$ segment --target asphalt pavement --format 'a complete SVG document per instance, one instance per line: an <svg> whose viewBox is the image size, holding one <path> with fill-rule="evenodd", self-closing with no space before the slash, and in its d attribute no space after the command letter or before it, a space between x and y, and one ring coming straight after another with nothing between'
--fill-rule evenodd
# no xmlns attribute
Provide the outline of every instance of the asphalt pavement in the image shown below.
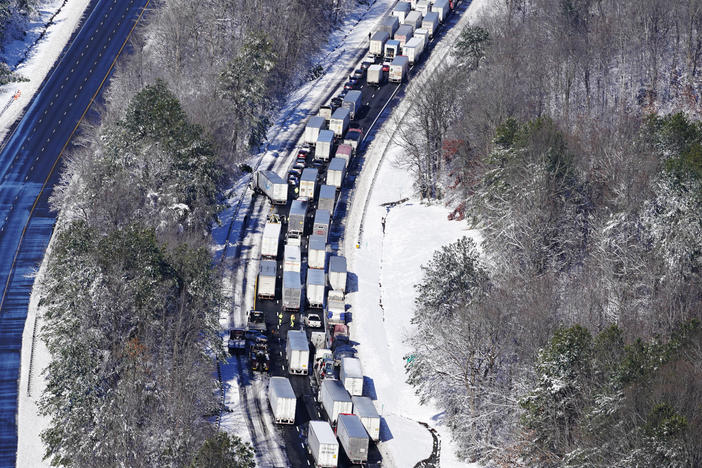
<svg viewBox="0 0 702 468"><path fill-rule="evenodd" d="M60 174L62 156L82 119L108 79L117 58L124 48L131 33L149 0L94 0L87 9L81 26L31 102L23 117L5 142L0 153L0 287L2 291L0 301L0 467L15 466L17 445L17 424L16 419L22 337L34 276L40 265L55 225L57 213L50 210L48 200Z"/></svg>

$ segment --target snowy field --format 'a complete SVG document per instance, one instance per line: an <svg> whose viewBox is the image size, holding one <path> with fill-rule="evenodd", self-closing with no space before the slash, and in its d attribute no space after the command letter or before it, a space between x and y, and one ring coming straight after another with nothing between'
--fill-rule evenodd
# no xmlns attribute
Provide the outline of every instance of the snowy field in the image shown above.
<svg viewBox="0 0 702 468"><path fill-rule="evenodd" d="M36 8L37 12L30 21L23 40L13 40L4 45L2 59L15 71L30 81L5 84L0 88L0 140L4 139L10 126L19 118L58 58L78 25L90 0L44 0L39 2ZM20 98L13 101L12 97L17 91L21 92ZM46 30L43 36L40 35Z"/></svg>

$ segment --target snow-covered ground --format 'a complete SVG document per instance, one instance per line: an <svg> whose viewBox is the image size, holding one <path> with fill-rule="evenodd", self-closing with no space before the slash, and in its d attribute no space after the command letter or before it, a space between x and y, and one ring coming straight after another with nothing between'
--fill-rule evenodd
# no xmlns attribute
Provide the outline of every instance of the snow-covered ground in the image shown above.
<svg viewBox="0 0 702 468"><path fill-rule="evenodd" d="M20 40L12 40L5 44L2 59L18 74L30 80L0 86L0 111L4 110L0 115L0 141L4 138L11 125L19 118L58 58L78 25L90 0L44 0L39 2L36 8L37 12L30 21L24 37ZM11 100L17 91L22 92L18 100Z"/></svg>

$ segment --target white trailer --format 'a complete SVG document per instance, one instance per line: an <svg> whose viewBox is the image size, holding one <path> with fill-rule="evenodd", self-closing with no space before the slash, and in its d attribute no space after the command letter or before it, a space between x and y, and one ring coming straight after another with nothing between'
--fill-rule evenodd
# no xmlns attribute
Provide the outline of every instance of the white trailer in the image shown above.
<svg viewBox="0 0 702 468"><path fill-rule="evenodd" d="M382 18L378 26L378 31L383 31L387 32L391 37L398 28L400 22L398 17L392 15L390 16L386 16Z"/></svg>
<svg viewBox="0 0 702 468"><path fill-rule="evenodd" d="M422 21L422 28L427 30L429 32L429 36L433 37L437 30L439 25L439 13L434 11L427 13L424 17Z"/></svg>
<svg viewBox="0 0 702 468"><path fill-rule="evenodd" d="M275 299L275 290L277 275L277 262L274 260L262 260L260 266L260 270L257 283L257 297L265 299Z"/></svg>
<svg viewBox="0 0 702 468"><path fill-rule="evenodd" d="M310 307L323 307L324 301L325 284L326 280L324 270L311 268L307 270L306 292L308 303Z"/></svg>
<svg viewBox="0 0 702 468"><path fill-rule="evenodd" d="M348 128L350 119L350 110L342 107L337 109L334 112L330 121L329 128L334 134L335 136L342 137Z"/></svg>
<svg viewBox="0 0 702 468"><path fill-rule="evenodd" d="M288 271L283 273L282 294L282 307L284 311L293 310L300 310L301 294L301 289L300 272Z"/></svg>
<svg viewBox="0 0 702 468"><path fill-rule="evenodd" d="M324 118L325 120L325 124L330 120L332 113L332 111L331 106L325 105L327 106L321 106L318 112L318 116ZM314 142L310 142L313 144L317 141L315 140Z"/></svg>
<svg viewBox="0 0 702 468"><path fill-rule="evenodd" d="M414 29L411 25L403 24L396 32L393 39L399 41L400 47L401 49L407 41L412 38Z"/></svg>
<svg viewBox="0 0 702 468"><path fill-rule="evenodd" d="M370 85L375 85L380 86L383 80L384 74L383 76L382 65L378 64L374 64L369 67L367 71L367 83Z"/></svg>
<svg viewBox="0 0 702 468"><path fill-rule="evenodd" d="M335 207L336 193L336 187L324 184L320 188L318 198L317 209L323 209L328 210L332 215ZM337 158L338 156L338 150L337 152Z"/></svg>
<svg viewBox="0 0 702 468"><path fill-rule="evenodd" d="M349 109L350 114L349 115L350 119L355 119L356 115L359 111L362 105L362 94L360 90L350 90L345 96L342 103L342 107Z"/></svg>
<svg viewBox="0 0 702 468"><path fill-rule="evenodd" d="M409 65L409 60L407 56L396 56L390 66L389 81L399 83L403 81L406 75Z"/></svg>
<svg viewBox="0 0 702 468"><path fill-rule="evenodd" d="M335 156L336 158L340 158L346 160L346 164L348 167L348 164L354 151L352 146L348 144L340 144L337 149Z"/></svg>
<svg viewBox="0 0 702 468"><path fill-rule="evenodd" d="M407 56L410 64L414 64L418 62L420 58L424 48L424 42L423 38L418 37L414 37L405 44L404 51L405 56Z"/></svg>
<svg viewBox="0 0 702 468"><path fill-rule="evenodd" d="M276 258L278 253L278 248L282 224L268 221L264 229L262 237L261 256L264 258Z"/></svg>
<svg viewBox="0 0 702 468"><path fill-rule="evenodd" d="M284 258L283 271L286 272L291 271L300 273L301 269L301 250L299 246L293 245L285 245L284 250Z"/></svg>
<svg viewBox="0 0 702 468"><path fill-rule="evenodd" d="M411 11L406 17L403 22L404 25L410 25L413 31L421 26L422 22L423 14L418 11Z"/></svg>
<svg viewBox="0 0 702 468"><path fill-rule="evenodd" d="M315 116L310 118L305 128L304 133L304 142L307 143L312 144L316 142L319 134L319 131L324 129L326 125L326 118L319 116Z"/></svg>
<svg viewBox="0 0 702 468"><path fill-rule="evenodd" d="M326 307L327 318L327 322L331 324L345 324L345 302L343 298L339 299L331 294L337 291L329 291Z"/></svg>
<svg viewBox="0 0 702 468"><path fill-rule="evenodd" d="M417 2L415 9L423 15L425 15L429 12L431 11L431 5L429 1L427 0L422 0Z"/></svg>
<svg viewBox="0 0 702 468"><path fill-rule="evenodd" d="M338 190L341 186L345 175L346 161L341 158L333 158L330 162L327 169L326 180L326 184L336 187Z"/></svg>
<svg viewBox="0 0 702 468"><path fill-rule="evenodd" d="M305 168L302 172L300 179L299 190L299 197L308 198L306 199L310 200L314 199L315 193L316 183L318 174L318 170L315 168Z"/></svg>
<svg viewBox="0 0 702 468"><path fill-rule="evenodd" d="M363 374L360 360L358 358L344 357L341 362L340 375L340 379L351 396L359 396L363 394Z"/></svg>
<svg viewBox="0 0 702 468"><path fill-rule="evenodd" d="M253 186L254 191L262 193L269 197L269 198L273 204L279 204L283 205L287 203L288 185L279 175L272 171L266 170L260 170L253 173L252 188Z"/></svg>
<svg viewBox="0 0 702 468"><path fill-rule="evenodd" d="M314 159L321 160L328 160L330 157L332 149L334 137L334 132L330 130L321 130L318 137L315 148Z"/></svg>
<svg viewBox="0 0 702 468"><path fill-rule="evenodd" d="M393 8L392 15L398 18L401 24L407 15L411 12L411 5L409 2L401 1L396 4L397 5Z"/></svg>
<svg viewBox="0 0 702 468"><path fill-rule="evenodd" d="M329 211L324 209L316 209L315 216L313 226L312 234L320 236L326 241L328 237L329 232L331 215Z"/></svg>
<svg viewBox="0 0 702 468"><path fill-rule="evenodd" d="M286 354L288 361L288 372L291 374L308 374L309 354L309 347L305 330L289 330L287 335Z"/></svg>
<svg viewBox="0 0 702 468"><path fill-rule="evenodd" d="M320 389L319 399L328 416L330 423L335 426L339 413L353 413L352 401L350 396L340 381L331 379L326 379L321 382Z"/></svg>
<svg viewBox="0 0 702 468"><path fill-rule="evenodd" d="M346 454L352 464L361 465L366 464L368 457L368 453L369 437L359 417L353 414L343 414L338 417L337 434L338 439Z"/></svg>
<svg viewBox="0 0 702 468"><path fill-rule="evenodd" d="M428 44L428 43L430 39L430 35L428 30L422 27L415 30L413 38L414 37L419 37L423 39L425 45Z"/></svg>
<svg viewBox="0 0 702 468"><path fill-rule="evenodd" d="M329 423L325 421L320 421L310 421L307 440L308 449L315 461L316 467L321 468L336 468L338 464L338 458L339 444L333 431Z"/></svg>
<svg viewBox="0 0 702 468"><path fill-rule="evenodd" d="M387 31L377 31L371 36L369 48L369 52L373 55L377 57L382 56L384 51L384 47L391 34Z"/></svg>
<svg viewBox="0 0 702 468"><path fill-rule="evenodd" d="M304 231L304 228L307 211L307 201L298 199L292 202L288 217L287 240L290 245L290 238L299 238ZM297 244L299 247L299 242Z"/></svg>
<svg viewBox="0 0 702 468"><path fill-rule="evenodd" d="M435 0L432 6L432 12L438 13L438 17L439 21L443 23L447 17L450 10L449 0Z"/></svg>
<svg viewBox="0 0 702 468"><path fill-rule="evenodd" d="M273 414L275 422L279 424L295 424L296 401L296 397L293 389L289 381L286 377L275 376L270 378L268 394L269 401Z"/></svg>
<svg viewBox="0 0 702 468"><path fill-rule="evenodd" d="M312 269L324 269L326 262L326 240L322 236L312 235L309 237L308 250L308 266Z"/></svg>
<svg viewBox="0 0 702 468"><path fill-rule="evenodd" d="M385 60L392 60L397 56L401 54L400 47L400 41L393 39L386 42L385 48ZM382 71L382 66L381 69Z"/></svg>
<svg viewBox="0 0 702 468"><path fill-rule="evenodd" d="M333 289L345 293L346 289L347 271L347 265L345 257L341 256L331 256L329 264L329 282L332 288Z"/></svg>
<svg viewBox="0 0 702 468"><path fill-rule="evenodd" d="M380 440L380 417L373 402L369 397L359 396L352 396L353 407L353 411L360 419L368 434L372 440L376 442Z"/></svg>

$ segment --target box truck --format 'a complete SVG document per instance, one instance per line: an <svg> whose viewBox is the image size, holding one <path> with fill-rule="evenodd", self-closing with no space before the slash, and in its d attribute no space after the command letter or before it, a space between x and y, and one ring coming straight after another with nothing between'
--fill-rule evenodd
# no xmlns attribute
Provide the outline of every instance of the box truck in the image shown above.
<svg viewBox="0 0 702 468"><path fill-rule="evenodd" d="M401 54L400 47L400 42L394 39L386 42L385 48L385 60L391 60L395 57ZM381 68L382 71L382 65Z"/></svg>
<svg viewBox="0 0 702 468"><path fill-rule="evenodd" d="M346 161L341 158L333 158L330 162L327 169L326 180L326 184L336 187L337 189L341 187L344 177L345 173Z"/></svg>
<svg viewBox="0 0 702 468"><path fill-rule="evenodd" d="M309 306L314 308L323 307L326 279L324 270L318 269L311 269L307 269L306 293Z"/></svg>
<svg viewBox="0 0 702 468"><path fill-rule="evenodd" d="M314 460L317 468L336 468L338 464L338 455L339 445L335 435L329 423L325 421L310 421L309 425L307 441L308 449Z"/></svg>
<svg viewBox="0 0 702 468"><path fill-rule="evenodd" d="M293 271L283 271L282 298L282 307L284 311L293 310L300 310L301 294L301 288L300 273Z"/></svg>
<svg viewBox="0 0 702 468"><path fill-rule="evenodd" d="M430 37L433 37L437 30L439 25L439 16L438 12L433 11L428 13L424 16L422 22L422 29L426 29L428 32Z"/></svg>
<svg viewBox="0 0 702 468"><path fill-rule="evenodd" d="M399 22L402 23L407 15L411 12L411 5L409 2L401 1L400 0L392 10L392 15L398 18Z"/></svg>
<svg viewBox="0 0 702 468"><path fill-rule="evenodd" d="M279 204L283 205L287 203L288 185L279 175L272 171L266 170L260 170L253 173L252 186L255 192L264 194L269 197L269 198L273 204Z"/></svg>
<svg viewBox="0 0 702 468"><path fill-rule="evenodd" d="M370 437L370 439L376 442L380 440L380 417L373 402L369 397L359 396L352 396L353 412L358 416Z"/></svg>
<svg viewBox="0 0 702 468"><path fill-rule="evenodd" d="M362 104L362 95L360 90L350 90L346 95L342 103L342 108L346 108L349 109L349 115L350 119L355 119L361 108Z"/></svg>
<svg viewBox="0 0 702 468"><path fill-rule="evenodd" d="M345 357L341 360L340 379L351 396L360 396L363 392L363 374L360 360L357 358Z"/></svg>
<svg viewBox="0 0 702 468"><path fill-rule="evenodd" d="M325 379L320 386L320 393L319 398L332 426L336 424L339 413L352 413L352 401L350 396L339 380Z"/></svg>
<svg viewBox="0 0 702 468"><path fill-rule="evenodd" d="M303 234L307 210L307 201L298 199L293 201L288 215L288 221L287 238L298 238Z"/></svg>
<svg viewBox="0 0 702 468"><path fill-rule="evenodd" d="M278 222L274 222L268 221L264 229L262 238L261 255L264 258L277 258L280 235L282 224Z"/></svg>
<svg viewBox="0 0 702 468"><path fill-rule="evenodd" d="M406 17L403 22L403 25L407 25L411 26L413 31L422 25L423 14L418 11L411 11Z"/></svg>
<svg viewBox="0 0 702 468"><path fill-rule="evenodd" d="M383 31L387 32L391 37L398 28L400 23L399 18L393 15L391 16L386 16L382 18L378 26L378 31Z"/></svg>
<svg viewBox="0 0 702 468"><path fill-rule="evenodd" d="M396 32L393 39L399 41L400 47L401 49L407 41L412 38L414 29L411 25L403 24Z"/></svg>
<svg viewBox="0 0 702 468"><path fill-rule="evenodd" d="M341 256L331 256L329 264L329 281L332 289L345 293L347 276L347 265L345 257Z"/></svg>
<svg viewBox="0 0 702 468"><path fill-rule="evenodd" d="M328 237L330 225L330 221L331 217L329 211L324 209L316 209L315 216L313 226L312 234L320 236L326 241Z"/></svg>
<svg viewBox="0 0 702 468"><path fill-rule="evenodd" d="M389 81L399 83L403 81L406 75L409 65L409 61L408 57L402 55L396 57L393 61L390 66Z"/></svg>
<svg viewBox="0 0 702 468"><path fill-rule="evenodd" d="M383 55L384 49L385 44L390 37L390 33L387 31L377 31L373 33L370 40L369 49L370 54L376 57L379 57Z"/></svg>
<svg viewBox="0 0 702 468"><path fill-rule="evenodd" d="M424 42L423 38L419 37L414 37L405 44L404 53L408 58L409 63L413 65L418 62L421 55L423 51L424 46Z"/></svg>
<svg viewBox="0 0 702 468"><path fill-rule="evenodd" d="M329 185L323 184L320 188L317 205L318 209L324 209L329 211L331 216L333 214L335 206L336 189L337 188Z"/></svg>
<svg viewBox="0 0 702 468"><path fill-rule="evenodd" d="M277 275L277 264L276 260L261 260L260 269L257 285L257 297L264 299L275 299L275 290Z"/></svg>
<svg viewBox="0 0 702 468"><path fill-rule="evenodd" d="M313 235L315 234L309 236L308 251L308 267L314 269L325 269L326 259L326 240L323 236Z"/></svg>
<svg viewBox="0 0 702 468"><path fill-rule="evenodd" d="M270 378L269 384L268 395L269 402L272 410L275 422L279 424L295 424L296 401L296 397L292 387L289 381L286 377L275 376Z"/></svg>
<svg viewBox="0 0 702 468"><path fill-rule="evenodd" d="M299 197L308 198L306 199L310 200L314 199L316 183L318 174L318 170L315 168L305 168L302 172L300 179L299 188Z"/></svg>
<svg viewBox="0 0 702 468"><path fill-rule="evenodd" d="M324 129L326 125L326 121L324 117L315 116L310 118L305 128L304 133L304 142L307 143L312 144L316 142L319 134L319 131Z"/></svg>
<svg viewBox="0 0 702 468"><path fill-rule="evenodd" d="M372 85L380 86L383 81L384 75L382 69L382 64L374 64L369 67L367 71L367 84Z"/></svg>
<svg viewBox="0 0 702 468"><path fill-rule="evenodd" d="M309 354L309 347L305 330L288 330L286 348L286 354L288 361L288 372L291 374L300 374L304 375L308 374Z"/></svg>
<svg viewBox="0 0 702 468"><path fill-rule="evenodd" d="M333 114L329 125L329 129L333 132L335 136L341 137L346 131L349 125L350 117L350 110L342 107L337 109Z"/></svg>
<svg viewBox="0 0 702 468"><path fill-rule="evenodd" d="M368 457L368 453L369 437L359 417L353 414L342 414L338 416L337 435L341 446L352 464L366 464Z"/></svg>
<svg viewBox="0 0 702 468"><path fill-rule="evenodd" d="M293 245L285 245L284 250L284 256L283 271L294 271L299 273L301 270L301 250L299 246Z"/></svg>
<svg viewBox="0 0 702 468"><path fill-rule="evenodd" d="M330 157L332 149L334 137L334 132L330 130L320 130L315 149L314 159L327 161ZM330 123L331 125L331 118Z"/></svg>

